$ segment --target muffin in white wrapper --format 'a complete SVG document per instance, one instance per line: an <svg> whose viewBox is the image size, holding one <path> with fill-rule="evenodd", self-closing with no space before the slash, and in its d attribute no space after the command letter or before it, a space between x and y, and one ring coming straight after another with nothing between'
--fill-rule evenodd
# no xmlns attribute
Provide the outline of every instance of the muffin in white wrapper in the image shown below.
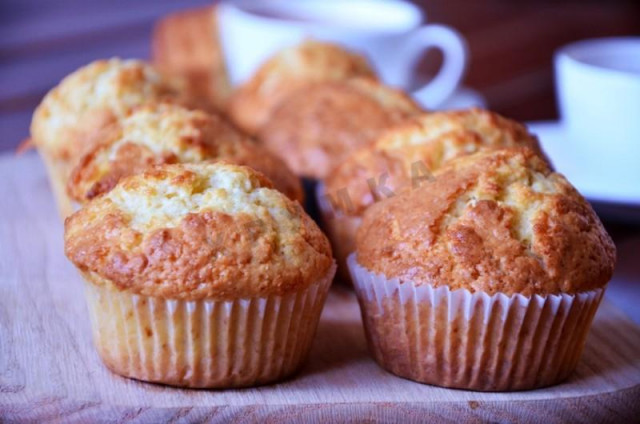
<svg viewBox="0 0 640 424"><path fill-rule="evenodd" d="M204 299L195 301L173 300L134 294L102 285L86 283L86 293L96 348L102 360L111 370L125 376L146 381L197 388L220 388L254 386L279 380L293 374L300 366L308 355L324 303L335 272L335 264L322 279L303 290L285 295L231 300Z"/></svg>
<svg viewBox="0 0 640 424"><path fill-rule="evenodd" d="M351 278L347 264L347 259L348 255L355 251L355 239L357 230L363 219L359 216L351 216L344 213L338 208L333 207L326 193L325 186L322 182L316 186L316 198L319 209L322 226L326 233L332 246L332 250L336 259L338 265L337 274L337 280L346 284L351 284Z"/></svg>
<svg viewBox="0 0 640 424"><path fill-rule="evenodd" d="M569 376L578 362L592 321L615 265L615 246L592 208L562 175L556 173L531 149L511 148L483 151L454 159L434 174L434 178L414 189L400 193L368 208L356 236L356 254L348 259L373 355L383 367L400 376L439 386L486 391L527 390L558 383Z"/></svg>
<svg viewBox="0 0 640 424"><path fill-rule="evenodd" d="M307 356L336 267L328 240L299 204L273 188L271 181L251 168L221 162L159 166L119 180L114 188L90 201L65 221L65 252L87 281L87 297L96 348L104 363L115 373L141 380L194 388L226 388L250 386L274 382L295 372Z"/></svg>
<svg viewBox="0 0 640 424"><path fill-rule="evenodd" d="M369 347L375 359L382 367L399 376L424 383L447 387L486 391L526 390L556 384L567 378L575 368L581 355L590 326L604 292L602 288L572 295L566 294L527 297L517 294L510 296L500 293L492 295L482 292L473 293L466 289L450 290L447 286L416 285L409 281L403 282L370 272L357 263L356 254L351 254L348 262L361 309Z"/></svg>

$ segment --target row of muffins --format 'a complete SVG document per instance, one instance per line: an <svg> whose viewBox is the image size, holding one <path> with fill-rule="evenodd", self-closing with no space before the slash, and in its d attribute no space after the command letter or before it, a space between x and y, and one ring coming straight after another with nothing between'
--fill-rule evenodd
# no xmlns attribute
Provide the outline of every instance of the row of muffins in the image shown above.
<svg viewBox="0 0 640 424"><path fill-rule="evenodd" d="M303 209L301 184L285 163L217 113L200 109L181 80L166 77L144 61L113 59L94 62L71 74L45 96L32 120L32 140L44 159L65 226L65 253L84 277L95 346L103 362L116 373L137 379L189 387L234 387L261 384L281 379L295 371L307 356L335 269L328 240Z"/></svg>
<svg viewBox="0 0 640 424"><path fill-rule="evenodd" d="M318 193L325 225L343 276L349 267L361 307L369 344L376 361L395 374L430 384L482 390L529 389L562 381L576 365L592 318L613 268L615 248L590 206L561 175L552 172L534 137L521 125L483 109L434 113L423 111L404 93L380 83L364 58L333 45L309 41L278 53L232 95L224 117L195 109L188 92L141 62L100 61L69 77L48 95L34 115L31 135L46 161L53 184L67 205L83 206L65 222L65 252L85 276L96 345L104 362L117 373L141 379L194 387L243 386L270 382L291 374L306 357L335 268L329 241L302 209L299 177L319 180Z"/></svg>
<svg viewBox="0 0 640 424"><path fill-rule="evenodd" d="M221 116L210 111L198 110L202 103L194 100L181 80L164 76L150 65L138 60L111 59L96 61L71 74L47 94L34 113L31 128L32 142L37 146L46 165L62 218L70 215L77 206L113 187L119 179L154 165L226 159L242 164L249 162L272 179L282 191L296 200L302 200L301 188L296 178L281 161L234 127Z"/></svg>

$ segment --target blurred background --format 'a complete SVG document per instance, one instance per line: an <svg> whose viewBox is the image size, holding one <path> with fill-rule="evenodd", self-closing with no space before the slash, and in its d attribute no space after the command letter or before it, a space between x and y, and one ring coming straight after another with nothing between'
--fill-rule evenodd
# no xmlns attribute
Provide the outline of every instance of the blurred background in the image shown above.
<svg viewBox="0 0 640 424"><path fill-rule="evenodd" d="M490 108L510 117L525 121L551 120L557 118L552 65L553 52L560 46L579 39L606 36L640 34L640 1L612 0L581 0L549 1L519 0L424 0L416 2L425 12L429 22L445 23L457 29L466 37L470 50L470 64L463 84L482 93ZM150 42L154 23L165 15L180 10L211 5L211 0L186 0L179 2L167 0L1 0L0 8L0 151L12 150L27 136L31 113L44 94L63 77L80 66L98 58L114 56L149 58ZM438 69L441 58L435 51L422 61L419 74L426 78Z"/></svg>

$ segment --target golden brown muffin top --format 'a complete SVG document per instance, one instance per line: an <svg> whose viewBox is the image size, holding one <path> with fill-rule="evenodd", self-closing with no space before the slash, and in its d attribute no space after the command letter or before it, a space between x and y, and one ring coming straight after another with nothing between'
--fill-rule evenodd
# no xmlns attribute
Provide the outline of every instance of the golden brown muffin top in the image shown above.
<svg viewBox="0 0 640 424"><path fill-rule="evenodd" d="M273 152L280 155L298 175L320 179L327 177L334 167L355 150L372 143L386 130L422 110L409 96L402 92L367 78L353 78L347 80L316 83L307 85L291 93L276 109L258 135L259 140Z"/></svg>
<svg viewBox="0 0 640 424"><path fill-rule="evenodd" d="M77 70L63 79L58 86L49 91L35 111L31 125L31 135L37 147L58 158L65 159L77 156L93 129L102 127L126 115L132 108L151 100L165 100L186 101L182 94L182 85L180 81L166 78L147 63L137 60L123 60L114 58L109 60L98 60Z"/></svg>
<svg viewBox="0 0 640 424"><path fill-rule="evenodd" d="M372 204L403 189L420 183L445 164L454 158L488 148L519 147L529 147L542 155L537 138L529 133L523 125L487 110L473 108L468 110L426 113L404 124L399 125L387 131L374 143L359 150L342 161L325 180L325 188L337 211L348 215L359 216ZM349 202L339 201L340 197L348 196Z"/></svg>
<svg viewBox="0 0 640 424"><path fill-rule="evenodd" d="M231 90L230 84L224 61L224 56L220 40L219 20L217 4L198 8L192 8L172 13L163 17L156 22L151 39L151 62L159 69L167 74L183 77L189 87L189 92L205 110L212 110L211 105L219 110L223 109Z"/></svg>
<svg viewBox="0 0 640 424"><path fill-rule="evenodd" d="M376 78L375 73L365 58L340 46L330 43L308 40L299 44L282 50L265 62L248 81L241 86L232 94L228 103L228 112L234 123L249 134L255 135L258 131L267 121L273 110L284 97L301 86L313 82L340 80L352 77L361 76Z"/></svg>
<svg viewBox="0 0 640 424"><path fill-rule="evenodd" d="M275 187L294 200L302 201L302 188L299 180L281 160L234 128L221 117L196 110L192 110L176 104L158 103L148 103L135 109L128 115L101 131L96 137L95 145L81 158L71 174L67 187L70 197L79 202L83 203L113 188L119 179L142 171L152 166L163 164L200 162L210 160L225 160L237 164L249 166L263 173L274 182Z"/></svg>
<svg viewBox="0 0 640 424"><path fill-rule="evenodd" d="M328 240L298 204L273 188L267 177L247 167L218 162L193 164L164 165L121 180L110 192L93 200L65 221L65 254L93 284L110 284L118 289L144 295L175 299L231 299L284 294L300 290L325 276L333 262Z"/></svg>
<svg viewBox="0 0 640 424"><path fill-rule="evenodd" d="M375 204L366 211L357 235L357 260L361 265L374 272L416 283L490 293L521 294L525 296L580 292L602 287L611 279L615 261L615 246L589 204L561 174L552 172L544 161L530 150L514 148L481 152L456 159L437 172L435 178L419 187Z"/></svg>

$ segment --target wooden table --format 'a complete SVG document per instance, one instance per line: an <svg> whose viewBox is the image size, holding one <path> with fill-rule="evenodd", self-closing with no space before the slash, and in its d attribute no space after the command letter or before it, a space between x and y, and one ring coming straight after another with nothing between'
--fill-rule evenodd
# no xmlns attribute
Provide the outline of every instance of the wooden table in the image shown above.
<svg viewBox="0 0 640 424"><path fill-rule="evenodd" d="M368 354L356 300L352 292L344 288L334 288L329 296L308 362L298 375L283 383L251 389L221 391L185 390L139 382L114 375L102 365L93 347L80 277L63 255L62 230L42 164L33 152L18 158L6 155L0 157L0 197L6 201L0 209L0 422L202 422L399 422L403 423L483 421L560 423L567 422L630 422L640 415L640 327L634 324L608 300L599 309L577 372L564 384L540 390L510 393L485 393L445 389L416 383L393 376L377 366Z"/></svg>

